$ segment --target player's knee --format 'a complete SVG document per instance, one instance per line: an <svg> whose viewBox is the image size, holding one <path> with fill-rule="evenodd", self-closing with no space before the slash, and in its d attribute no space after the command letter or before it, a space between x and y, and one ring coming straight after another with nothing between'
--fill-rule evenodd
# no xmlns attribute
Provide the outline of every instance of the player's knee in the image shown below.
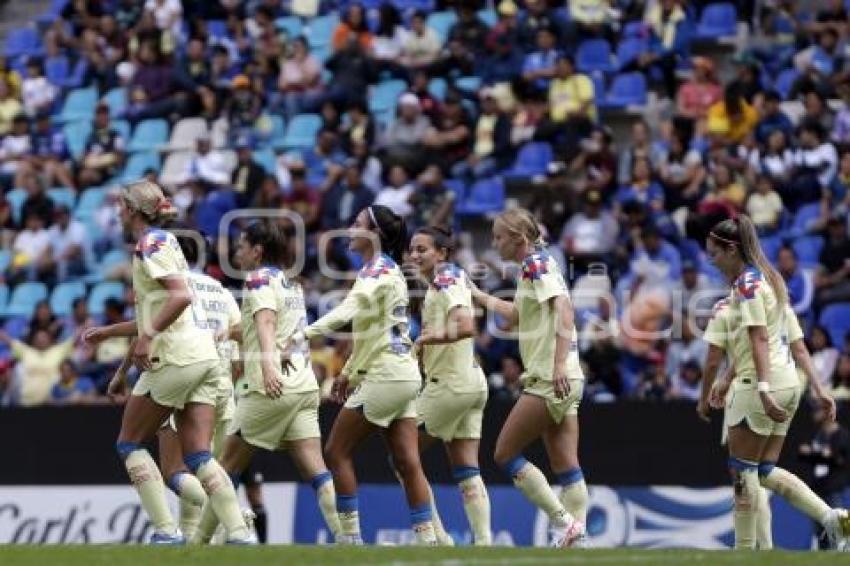
<svg viewBox="0 0 850 566"><path fill-rule="evenodd" d="M407 452L403 452L392 455L392 461L396 471L399 476L403 478L407 478L418 469L418 460L414 455Z"/></svg>
<svg viewBox="0 0 850 566"><path fill-rule="evenodd" d="M324 449L324 456L326 463L330 469L337 469L344 460L344 454L340 447L329 442Z"/></svg>
<svg viewBox="0 0 850 566"><path fill-rule="evenodd" d="M122 460L126 460L129 455L133 452L140 449L141 447L138 443L130 442L124 442L119 440L116 444L116 450L118 454Z"/></svg>
<svg viewBox="0 0 850 566"><path fill-rule="evenodd" d="M497 444L494 453L494 460L496 464L499 468L504 468L510 461L514 459L517 455L512 451L507 450L504 446Z"/></svg>

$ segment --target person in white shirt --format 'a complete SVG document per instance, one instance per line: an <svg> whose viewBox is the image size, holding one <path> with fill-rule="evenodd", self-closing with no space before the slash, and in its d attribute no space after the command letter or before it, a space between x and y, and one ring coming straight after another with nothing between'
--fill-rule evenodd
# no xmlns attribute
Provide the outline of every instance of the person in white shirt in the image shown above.
<svg viewBox="0 0 850 566"><path fill-rule="evenodd" d="M22 279L35 280L45 273L50 271L53 265L50 253L50 235L44 226L44 220L37 214L29 214L24 221L24 229L16 237L13 243L12 274L11 279L17 281Z"/></svg>
<svg viewBox="0 0 850 566"><path fill-rule="evenodd" d="M414 211L410 201L414 189L409 180L408 172L401 165L394 165L389 172L389 185L382 189L378 194L374 204L388 207L396 214L403 217L407 217Z"/></svg>
<svg viewBox="0 0 850 566"><path fill-rule="evenodd" d="M21 114L14 118L11 132L4 137L0 143L0 173L11 176L16 174L24 159L30 152L31 146L31 139L29 131L29 123L25 115ZM19 186L18 181L16 178L16 185Z"/></svg>
<svg viewBox="0 0 850 566"><path fill-rule="evenodd" d="M50 246L53 258L56 263L56 270L58 282L66 281L71 276L78 276L84 274L86 269L86 259L89 248L88 237L85 226L80 222L71 218L70 210L64 205L60 205L55 208L54 214L55 222L48 231Z"/></svg>
<svg viewBox="0 0 850 566"><path fill-rule="evenodd" d="M817 201L821 198L822 191L828 188L830 183L836 174L838 166L838 154L834 145L825 141L826 133L823 127L819 122L807 120L802 123L799 129L799 146L794 155L794 162L795 168L790 182L783 190L783 201L790 210L794 211L802 205Z"/></svg>
<svg viewBox="0 0 850 566"><path fill-rule="evenodd" d="M198 182L204 184L216 186L226 185L230 182L232 171L232 166L221 151L213 150L209 136L204 135L196 139L196 148L197 154L189 162L185 175L185 183Z"/></svg>
<svg viewBox="0 0 850 566"><path fill-rule="evenodd" d="M406 67L414 69L426 67L436 61L441 49L441 41L435 30L426 24L426 15L418 10L411 19L411 29L406 35L402 44L400 63Z"/></svg>
<svg viewBox="0 0 850 566"><path fill-rule="evenodd" d="M22 96L24 109L27 114L34 117L40 110L51 110L58 93L57 88L48 81L44 74L44 70L42 62L37 59L31 59L27 64L27 78L23 80L22 87Z"/></svg>
<svg viewBox="0 0 850 566"><path fill-rule="evenodd" d="M180 0L146 0L145 5L145 10L152 12L158 29L170 32L175 40L181 37L182 30L183 8Z"/></svg>

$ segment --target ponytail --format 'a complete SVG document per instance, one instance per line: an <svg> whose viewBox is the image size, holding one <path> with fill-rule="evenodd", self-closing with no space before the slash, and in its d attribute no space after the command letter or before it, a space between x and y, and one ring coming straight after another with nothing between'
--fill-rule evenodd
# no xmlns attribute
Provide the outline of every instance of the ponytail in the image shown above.
<svg viewBox="0 0 850 566"><path fill-rule="evenodd" d="M152 181L143 179L127 185L123 194L123 198L129 209L139 214L152 225L161 227L177 219L180 213L170 199L166 197L161 187Z"/></svg>
<svg viewBox="0 0 850 566"><path fill-rule="evenodd" d="M503 212L496 217L496 222L500 222L513 237L525 239L532 246L536 248L544 248L547 244L541 229L531 212L523 208L514 208Z"/></svg>
<svg viewBox="0 0 850 566"><path fill-rule="evenodd" d="M371 226L378 235L382 251L391 257L398 263L402 262L404 252L407 246L407 227L403 218L395 214L392 210L385 206L379 205L374 205L366 208Z"/></svg>

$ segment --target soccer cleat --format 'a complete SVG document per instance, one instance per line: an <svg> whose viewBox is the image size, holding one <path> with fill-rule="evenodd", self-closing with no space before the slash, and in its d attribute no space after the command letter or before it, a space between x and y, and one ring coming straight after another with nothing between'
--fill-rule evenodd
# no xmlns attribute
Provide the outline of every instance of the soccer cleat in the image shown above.
<svg viewBox="0 0 850 566"><path fill-rule="evenodd" d="M171 534L160 532L154 532L150 539L149 544L154 545L173 545L177 546L186 544L186 540L182 533L178 530Z"/></svg>
<svg viewBox="0 0 850 566"><path fill-rule="evenodd" d="M234 538L228 539L225 543L226 545L245 546L257 545L258 543L257 537L251 531L248 535L240 538Z"/></svg>
<svg viewBox="0 0 850 566"><path fill-rule="evenodd" d="M566 526L554 526L550 528L551 540L551 546L555 548L587 548L588 543L584 524L574 519L571 523Z"/></svg>
<svg viewBox="0 0 850 566"><path fill-rule="evenodd" d="M256 513L252 509L248 508L243 508L242 511L243 520L244 520L249 531L256 536L255 521L256 517Z"/></svg>
<svg viewBox="0 0 850 566"><path fill-rule="evenodd" d="M456 545L453 539L449 534L444 532L436 535L436 541L438 546L453 547Z"/></svg>
<svg viewBox="0 0 850 566"><path fill-rule="evenodd" d="M850 535L850 515L845 509L832 509L824 524L824 533L827 538L830 548L834 550L845 551L850 551L850 546L847 539Z"/></svg>
<svg viewBox="0 0 850 566"><path fill-rule="evenodd" d="M336 544L343 546L363 546L364 542L360 534L353 535L349 535L341 534L336 537Z"/></svg>

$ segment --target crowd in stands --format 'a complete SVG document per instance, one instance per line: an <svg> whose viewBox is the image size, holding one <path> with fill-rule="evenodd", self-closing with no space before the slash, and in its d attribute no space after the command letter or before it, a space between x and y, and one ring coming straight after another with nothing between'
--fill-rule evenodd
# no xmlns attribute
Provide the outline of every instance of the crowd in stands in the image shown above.
<svg viewBox="0 0 850 566"><path fill-rule="evenodd" d="M321 239L322 234L348 226L359 209L374 203L389 206L413 227L451 225L458 236L457 262L491 292L511 290L513 272L487 247L488 215L518 203L534 210L572 287L588 397L600 402L617 398L697 399L706 347L699 337L715 301L729 289L704 256L704 239L714 222L745 212L756 221L765 251L785 278L821 378L839 398L850 399L850 23L844 1L759 0L730 2L666 0L364 0L58 0L36 23L8 33L0 63L0 263L5 285L0 288L0 404L101 403L106 384L128 345L120 340L89 348L78 339L90 324L133 317L128 254L117 213L120 183L147 176L166 187L183 214L182 225L200 229L211 241L206 271L238 290L240 283L225 268L238 223L221 228L225 214L243 208L293 211L304 220L306 259L301 277L311 317L326 310L325 294L346 287L318 269L320 255L339 271L360 267L340 239ZM521 359L503 320L482 318L475 345L495 398L514 399L520 392ZM313 343L313 363L321 380L340 370L350 345L339 340Z"/></svg>

